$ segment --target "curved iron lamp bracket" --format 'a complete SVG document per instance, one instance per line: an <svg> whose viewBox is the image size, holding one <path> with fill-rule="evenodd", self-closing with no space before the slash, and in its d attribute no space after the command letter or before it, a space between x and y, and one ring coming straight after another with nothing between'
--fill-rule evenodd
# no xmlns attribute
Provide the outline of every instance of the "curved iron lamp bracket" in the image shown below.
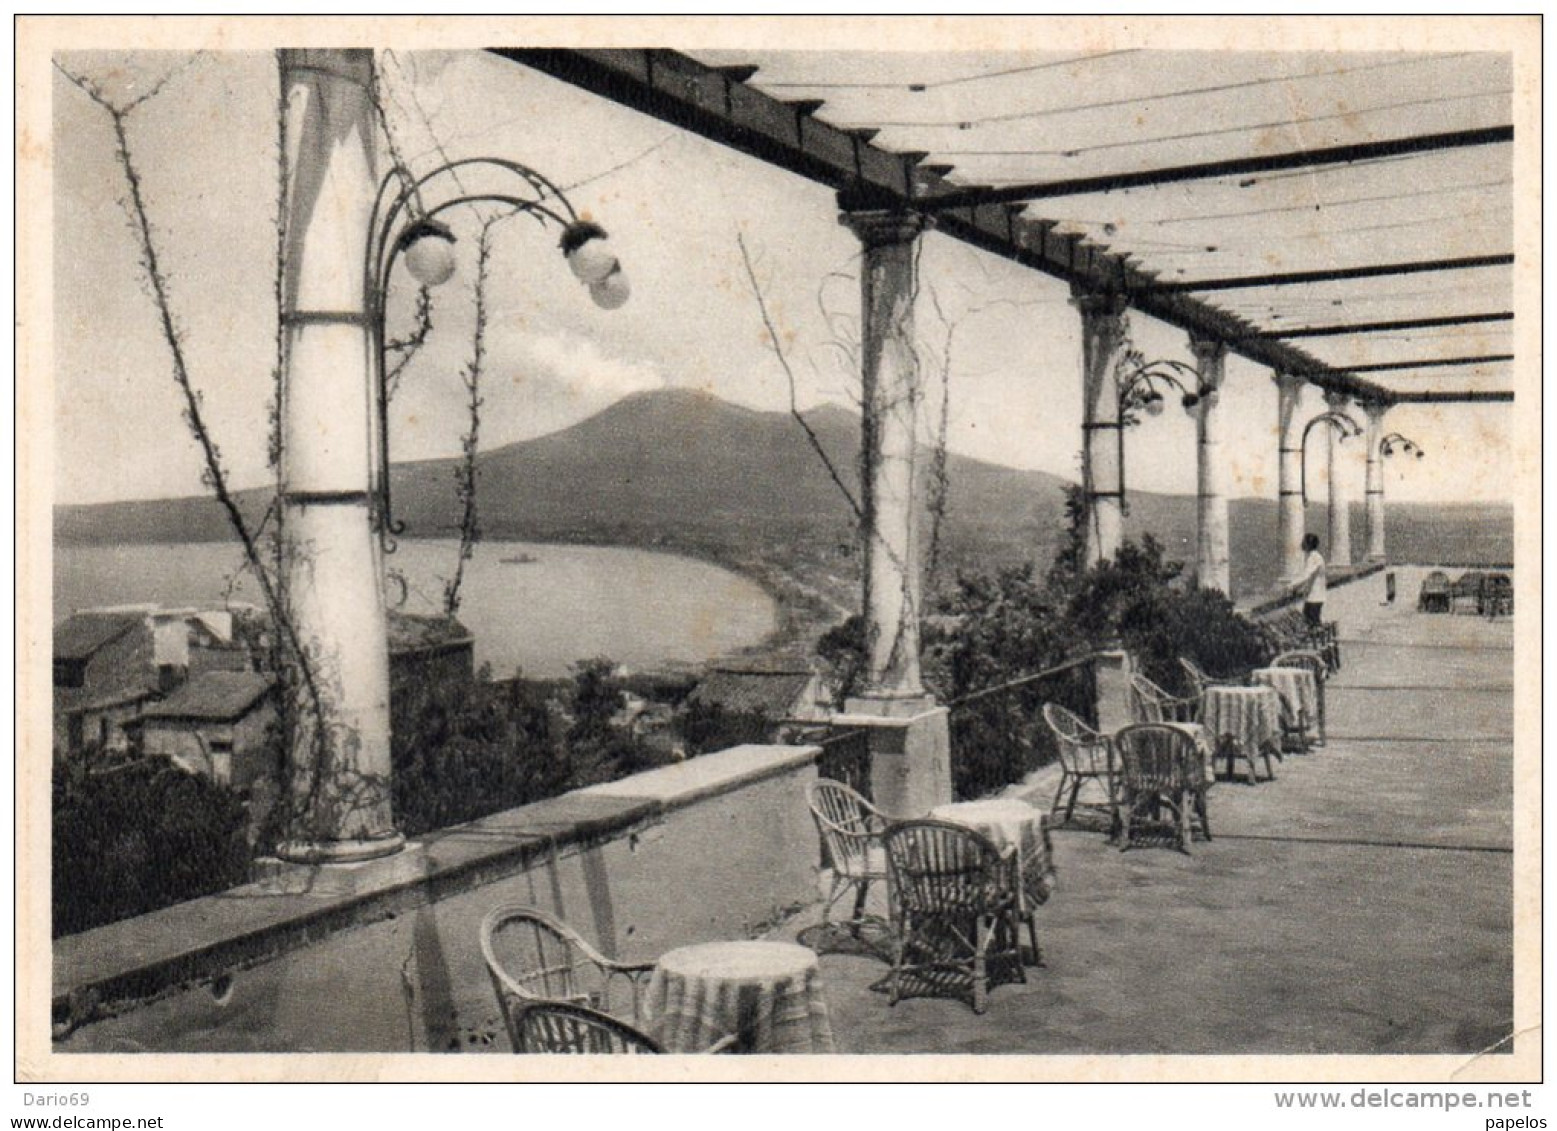
<svg viewBox="0 0 1557 1131"><path fill-rule="evenodd" d="M404 533L405 523L393 519L389 466L387 365L385 356L388 288L396 259L419 235L436 234L453 242L452 230L436 217L461 206L485 203L505 205L517 212L528 213L543 225L550 221L563 229L562 251L568 254L571 234L588 226L593 236L604 231L580 218L560 188L543 175L523 164L499 158L477 157L448 162L416 179L401 165L389 171L381 181L374 202L364 265L364 286L372 337L371 348L372 380L377 416L377 441L373 523L385 555L397 550L396 537ZM467 192L455 182L457 194L429 207L423 194L442 178L453 177L458 169L476 167L498 171L518 181L514 192Z"/></svg>
<svg viewBox="0 0 1557 1131"><path fill-rule="evenodd" d="M1418 444L1398 432L1393 432L1381 438L1378 449L1380 456L1387 458L1392 457L1397 450L1406 455L1414 454L1418 459L1424 458L1425 452Z"/></svg>
<svg viewBox="0 0 1557 1131"><path fill-rule="evenodd" d="M1119 415L1123 424L1128 413L1163 399L1163 395L1157 388L1158 381L1178 391L1186 409L1195 407L1205 394L1196 367L1170 358L1150 361L1138 361L1130 368L1116 375L1119 382Z"/></svg>
<svg viewBox="0 0 1557 1131"><path fill-rule="evenodd" d="M1306 466L1307 444L1309 435L1315 427L1323 424L1338 433L1341 441L1362 435L1364 429L1353 418L1338 410L1333 410L1318 414L1305 425L1301 441L1301 456L1300 483L1303 505L1307 504L1308 500L1306 492Z"/></svg>

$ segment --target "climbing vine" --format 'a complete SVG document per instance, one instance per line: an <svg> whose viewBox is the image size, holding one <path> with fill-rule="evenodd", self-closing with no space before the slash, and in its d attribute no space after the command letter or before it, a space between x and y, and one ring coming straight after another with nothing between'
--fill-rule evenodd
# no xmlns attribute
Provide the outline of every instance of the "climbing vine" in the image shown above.
<svg viewBox="0 0 1557 1131"><path fill-rule="evenodd" d="M490 276L490 263L497 224L512 214L508 212L484 218L477 244L477 270L473 290L475 320L472 335L472 354L461 373L468 413L468 427L461 440L462 455L455 469L456 493L461 512L455 570L444 589L444 610L450 616L457 615L460 605L460 591L465 569L481 536L477 502L478 456L482 405L481 381L486 360L489 311L488 287Z"/></svg>

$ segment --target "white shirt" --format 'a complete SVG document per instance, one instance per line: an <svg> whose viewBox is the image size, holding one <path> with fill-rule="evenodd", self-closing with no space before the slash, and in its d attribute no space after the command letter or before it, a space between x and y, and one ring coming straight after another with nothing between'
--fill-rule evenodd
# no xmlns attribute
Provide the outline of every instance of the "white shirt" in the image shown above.
<svg viewBox="0 0 1557 1131"><path fill-rule="evenodd" d="M1304 559L1304 571L1308 586L1305 597L1306 603L1323 603L1326 598L1326 564L1322 555L1316 550L1310 550Z"/></svg>

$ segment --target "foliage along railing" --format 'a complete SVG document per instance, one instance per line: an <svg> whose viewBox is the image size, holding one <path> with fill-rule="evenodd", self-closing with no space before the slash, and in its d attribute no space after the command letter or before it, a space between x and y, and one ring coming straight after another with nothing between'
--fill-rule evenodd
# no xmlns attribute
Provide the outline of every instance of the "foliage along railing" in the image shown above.
<svg viewBox="0 0 1557 1131"><path fill-rule="evenodd" d="M1057 702L1095 725L1097 694L1095 658L1089 654L1047 669L967 694L949 703L952 777L954 794L960 800L984 798L1058 758L1054 740L1043 719L1042 708L1046 702Z"/></svg>
<svg viewBox="0 0 1557 1131"><path fill-rule="evenodd" d="M861 727L836 727L829 724L797 724L784 730L784 740L791 745L816 745L822 749L816 763L818 777L840 782L852 788L869 801L874 801L871 779L871 756L868 730ZM832 867L831 856L824 839L819 838L817 848L819 867Z"/></svg>
<svg viewBox="0 0 1557 1131"><path fill-rule="evenodd" d="M790 741L795 744L814 744L822 747L817 763L818 777L844 782L868 799L872 799L871 776L871 759L868 729L855 728L831 728L821 732L795 732Z"/></svg>
<svg viewBox="0 0 1557 1131"><path fill-rule="evenodd" d="M250 854L246 833L249 822L243 799L235 791L205 778L187 773L161 757L140 758L117 765L97 765L102 752L84 751L71 764L56 766L52 792L52 936L59 937L229 888L247 880Z"/></svg>

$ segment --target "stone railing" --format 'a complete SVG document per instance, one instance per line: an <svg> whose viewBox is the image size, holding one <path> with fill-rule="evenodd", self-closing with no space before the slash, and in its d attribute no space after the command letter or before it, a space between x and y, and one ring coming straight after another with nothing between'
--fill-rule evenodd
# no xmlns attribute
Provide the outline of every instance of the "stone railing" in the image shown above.
<svg viewBox="0 0 1557 1131"><path fill-rule="evenodd" d="M1336 589L1374 575L1387 568L1384 562L1372 562L1353 566L1333 567L1326 572L1326 589ZM1275 595L1262 599L1244 611L1249 616L1258 618L1301 601L1301 596L1284 588Z"/></svg>
<svg viewBox="0 0 1557 1131"><path fill-rule="evenodd" d="M479 948L478 925L488 909L503 903L527 903L557 914L612 956L643 962L681 943L753 936L790 909L816 898L816 840L803 789L816 774L817 747L743 746L566 794L425 836L392 858L320 869L278 865L255 883L56 940L53 955L53 1015L56 1052L177 1051L445 1051L507 1048L497 1007Z"/></svg>

